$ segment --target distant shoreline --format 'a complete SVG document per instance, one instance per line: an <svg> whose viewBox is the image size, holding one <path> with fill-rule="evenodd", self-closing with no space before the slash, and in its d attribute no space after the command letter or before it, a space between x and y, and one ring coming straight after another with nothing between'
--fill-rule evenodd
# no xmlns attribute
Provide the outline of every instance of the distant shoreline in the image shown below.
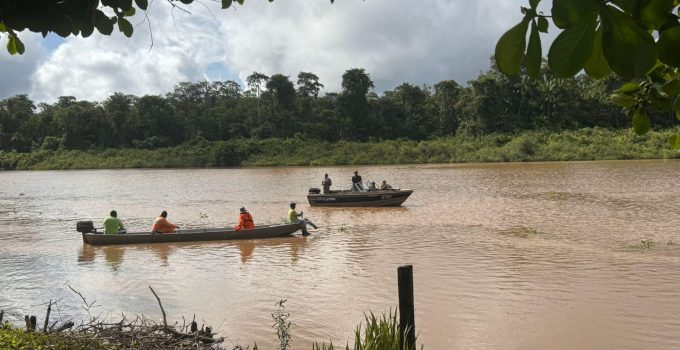
<svg viewBox="0 0 680 350"><path fill-rule="evenodd" d="M671 149L667 138L678 130L672 129L654 131L638 136L628 129L614 130L599 128L588 128L573 131L528 131L515 134L493 134L477 136L458 136L421 141L407 140L392 140L363 142L343 141L332 143L309 139L235 139L227 141L209 141L198 139L175 147L152 149L135 149L51 150L41 149L26 153L0 151L0 170L44 170L166 168L212 168L250 166L304 166L371 165L473 163L565 161L652 159L680 159L680 151Z"/></svg>

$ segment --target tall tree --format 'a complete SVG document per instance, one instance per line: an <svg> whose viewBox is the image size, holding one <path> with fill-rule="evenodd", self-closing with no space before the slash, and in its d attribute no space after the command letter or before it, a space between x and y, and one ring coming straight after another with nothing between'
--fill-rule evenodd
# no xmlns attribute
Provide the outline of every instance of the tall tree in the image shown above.
<svg viewBox="0 0 680 350"><path fill-rule="evenodd" d="M342 76L342 93L340 97L339 106L341 114L345 117L350 120L354 130L355 138L364 139L368 136L369 108L367 97L369 90L373 88L374 84L369 75L363 68L355 68L346 71Z"/></svg>
<svg viewBox="0 0 680 350"><path fill-rule="evenodd" d="M299 95L303 97L318 97L319 90L325 86L320 83L317 75L313 73L309 72L299 72L297 82L298 88L297 90Z"/></svg>

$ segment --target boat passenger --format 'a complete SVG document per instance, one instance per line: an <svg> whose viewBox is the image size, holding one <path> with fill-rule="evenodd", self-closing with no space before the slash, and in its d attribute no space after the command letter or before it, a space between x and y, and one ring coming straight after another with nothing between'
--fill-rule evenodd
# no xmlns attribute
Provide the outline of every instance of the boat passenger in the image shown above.
<svg viewBox="0 0 680 350"><path fill-rule="evenodd" d="M296 205L295 201L290 203L290 208L288 212L289 221L292 223L303 223L302 233L304 237L310 234L307 229L307 224L311 225L315 229L319 228L316 225L307 219L303 218L303 212L296 213Z"/></svg>
<svg viewBox="0 0 680 350"><path fill-rule="evenodd" d="M236 231L245 230L249 230L254 228L254 222L251 214L247 211L245 207L241 207L240 210L239 221L238 225L234 226Z"/></svg>
<svg viewBox="0 0 680 350"><path fill-rule="evenodd" d="M321 183L323 190L323 194L329 194L330 192L330 187L332 184L332 182L327 173L324 176L324 178Z"/></svg>
<svg viewBox="0 0 680 350"><path fill-rule="evenodd" d="M174 233L180 227L171 223L167 219L167 211L162 211L160 215L154 222L152 228L152 233Z"/></svg>
<svg viewBox="0 0 680 350"><path fill-rule="evenodd" d="M363 191L364 189L362 181L362 178L359 174L358 176L358 171L354 171L354 175L352 178L352 190L355 191Z"/></svg>
<svg viewBox="0 0 680 350"><path fill-rule="evenodd" d="M121 220L117 218L117 213L115 209L110 212L110 217L105 220L103 224L104 228L104 234L112 234L125 233L125 229Z"/></svg>
<svg viewBox="0 0 680 350"><path fill-rule="evenodd" d="M392 189L392 186L386 183L386 180L383 180L381 186L380 185L380 190L385 190Z"/></svg>
<svg viewBox="0 0 680 350"><path fill-rule="evenodd" d="M289 206L290 206L290 208L288 212L288 217L290 222L293 223L298 222L301 218L303 216L303 212L296 212L296 204L295 202L291 202Z"/></svg>

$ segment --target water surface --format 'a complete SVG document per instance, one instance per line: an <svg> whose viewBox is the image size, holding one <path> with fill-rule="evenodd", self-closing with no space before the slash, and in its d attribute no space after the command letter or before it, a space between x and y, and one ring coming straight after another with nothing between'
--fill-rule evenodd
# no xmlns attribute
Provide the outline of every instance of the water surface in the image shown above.
<svg viewBox="0 0 680 350"><path fill-rule="evenodd" d="M0 306L17 321L27 313L44 315L44 302L60 299L57 317L85 317L79 297L69 290L68 284L96 303L93 312L113 319L122 312L161 317L149 284L159 293L169 318L193 317L217 327L230 345L256 342L267 350L275 341L271 317L277 301L287 298L295 349L310 349L311 340L342 342L351 338L365 311L386 312L397 305L396 267L405 264L414 264L416 323L420 341L429 349L680 349L680 188L677 177L680 161L622 161L613 162L587 162L358 167L364 179L386 180L394 186L416 190L401 208L311 208L306 204L305 191L319 182L326 171L337 185L348 186L354 167L0 172ZM251 241L100 247L85 246L74 229L76 220L93 219L99 224L112 208L130 229L148 229L161 210L169 211L169 220L187 228L231 225L237 221L239 207L247 206L257 223L276 223L285 218L290 200L301 203L298 207L320 227L313 236ZM653 240L652 246L641 248L641 240Z"/></svg>

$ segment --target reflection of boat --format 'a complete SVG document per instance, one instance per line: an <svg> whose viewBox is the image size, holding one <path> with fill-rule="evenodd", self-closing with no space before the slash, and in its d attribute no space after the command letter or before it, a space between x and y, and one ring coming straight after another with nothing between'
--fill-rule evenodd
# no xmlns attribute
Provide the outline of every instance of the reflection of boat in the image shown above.
<svg viewBox="0 0 680 350"><path fill-rule="evenodd" d="M302 229L302 223L293 223L269 225L261 225L249 230L245 230L235 231L233 227L224 228L180 230L176 233L164 234L156 234L149 232L141 232L121 234L107 235L99 233L94 233L94 228L90 222L79 222L78 231L82 233L84 243L94 245L134 244L145 243L162 243L181 242L204 241L251 239L259 239L289 236L297 231Z"/></svg>
<svg viewBox="0 0 680 350"><path fill-rule="evenodd" d="M344 207L376 207L399 206L410 196L413 191L408 189L389 189L385 190L371 189L351 190L330 191L330 193L324 194L320 193L319 189L315 188L310 188L307 198L311 206Z"/></svg>

